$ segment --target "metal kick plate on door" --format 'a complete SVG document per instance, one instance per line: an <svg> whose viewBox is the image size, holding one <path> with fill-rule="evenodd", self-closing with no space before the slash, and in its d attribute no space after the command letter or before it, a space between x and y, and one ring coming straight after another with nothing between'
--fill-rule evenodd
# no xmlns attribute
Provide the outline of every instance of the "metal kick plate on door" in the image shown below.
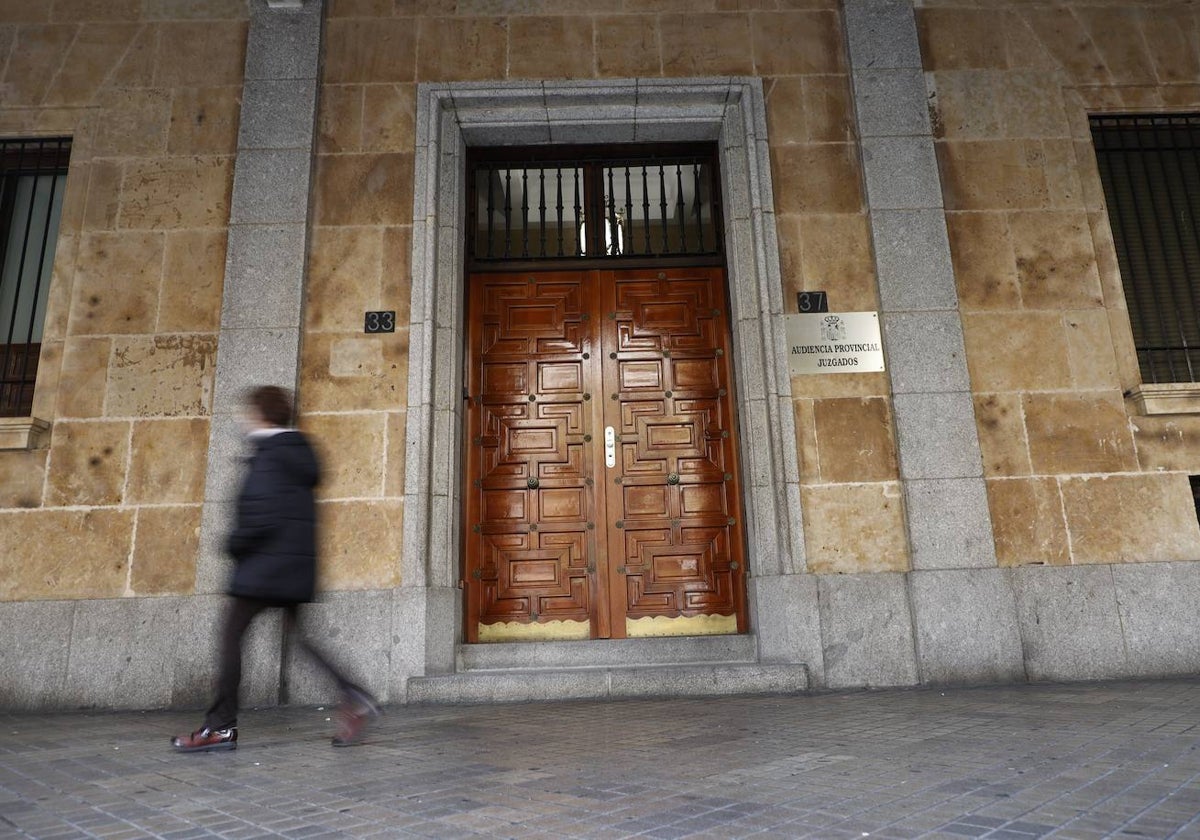
<svg viewBox="0 0 1200 840"><path fill-rule="evenodd" d="M612 468L616 466L615 447L615 430L613 426L606 426L604 436L605 444L605 462L607 468Z"/></svg>

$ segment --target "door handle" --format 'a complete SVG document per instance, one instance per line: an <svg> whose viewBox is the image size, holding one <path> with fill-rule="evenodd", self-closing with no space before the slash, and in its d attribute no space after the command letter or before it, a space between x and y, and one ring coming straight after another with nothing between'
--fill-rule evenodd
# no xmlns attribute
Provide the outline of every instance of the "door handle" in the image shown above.
<svg viewBox="0 0 1200 840"><path fill-rule="evenodd" d="M605 459L606 467L611 469L616 466L615 447L615 430L613 426L607 426L604 433L605 451Z"/></svg>

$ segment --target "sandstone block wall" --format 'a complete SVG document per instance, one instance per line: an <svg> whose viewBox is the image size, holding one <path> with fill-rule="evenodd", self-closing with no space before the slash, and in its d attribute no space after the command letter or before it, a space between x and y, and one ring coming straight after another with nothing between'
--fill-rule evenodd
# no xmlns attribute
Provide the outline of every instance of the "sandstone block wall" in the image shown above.
<svg viewBox="0 0 1200 840"><path fill-rule="evenodd" d="M1200 110L1200 13L1190 3L991 3L927 0L918 4L917 17L985 471L998 558L1002 566L1120 563L1200 559L1200 532L1187 476L1200 471L1197 415L1141 416L1123 393L1141 382L1087 119L1088 114Z"/></svg>
<svg viewBox="0 0 1200 840"><path fill-rule="evenodd" d="M49 0L0 3L0 132L6 138L70 136L72 149L33 414L54 424L48 450L0 451L0 599L10 601L171 595L193 592L231 185L245 52L247 6L243 0L111 0Z"/></svg>

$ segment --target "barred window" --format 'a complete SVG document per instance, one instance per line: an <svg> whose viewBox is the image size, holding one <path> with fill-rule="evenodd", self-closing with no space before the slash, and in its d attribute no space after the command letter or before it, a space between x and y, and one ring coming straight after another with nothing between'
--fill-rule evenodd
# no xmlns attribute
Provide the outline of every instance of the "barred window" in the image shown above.
<svg viewBox="0 0 1200 840"><path fill-rule="evenodd" d="M29 416L31 411L56 242L61 215L70 147L69 138L0 141L0 416L12 417Z"/></svg>
<svg viewBox="0 0 1200 840"><path fill-rule="evenodd" d="M1091 129L1106 200L1141 374L1144 384L1200 382L1200 136L1200 114L1182 115L1092 116Z"/></svg>

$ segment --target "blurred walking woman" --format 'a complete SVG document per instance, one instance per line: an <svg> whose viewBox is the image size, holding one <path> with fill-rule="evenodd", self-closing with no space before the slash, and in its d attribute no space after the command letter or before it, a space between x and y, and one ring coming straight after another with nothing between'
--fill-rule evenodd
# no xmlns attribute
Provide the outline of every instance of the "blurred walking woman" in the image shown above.
<svg viewBox="0 0 1200 840"><path fill-rule="evenodd" d="M219 673L215 699L200 730L171 739L175 751L190 752L236 749L238 737L237 720L243 637L255 617L267 609L283 609L288 638L298 638L300 646L334 679L341 694L338 731L332 742L337 747L359 742L367 722L380 711L371 694L349 680L317 647L300 633L299 606L314 599L316 576L316 517L314 491L321 474L314 449L304 435L292 427L293 411L290 392L272 385L250 389L245 398L244 417L253 451L237 501L236 521L225 547L235 562L228 591L231 596L221 633Z"/></svg>

